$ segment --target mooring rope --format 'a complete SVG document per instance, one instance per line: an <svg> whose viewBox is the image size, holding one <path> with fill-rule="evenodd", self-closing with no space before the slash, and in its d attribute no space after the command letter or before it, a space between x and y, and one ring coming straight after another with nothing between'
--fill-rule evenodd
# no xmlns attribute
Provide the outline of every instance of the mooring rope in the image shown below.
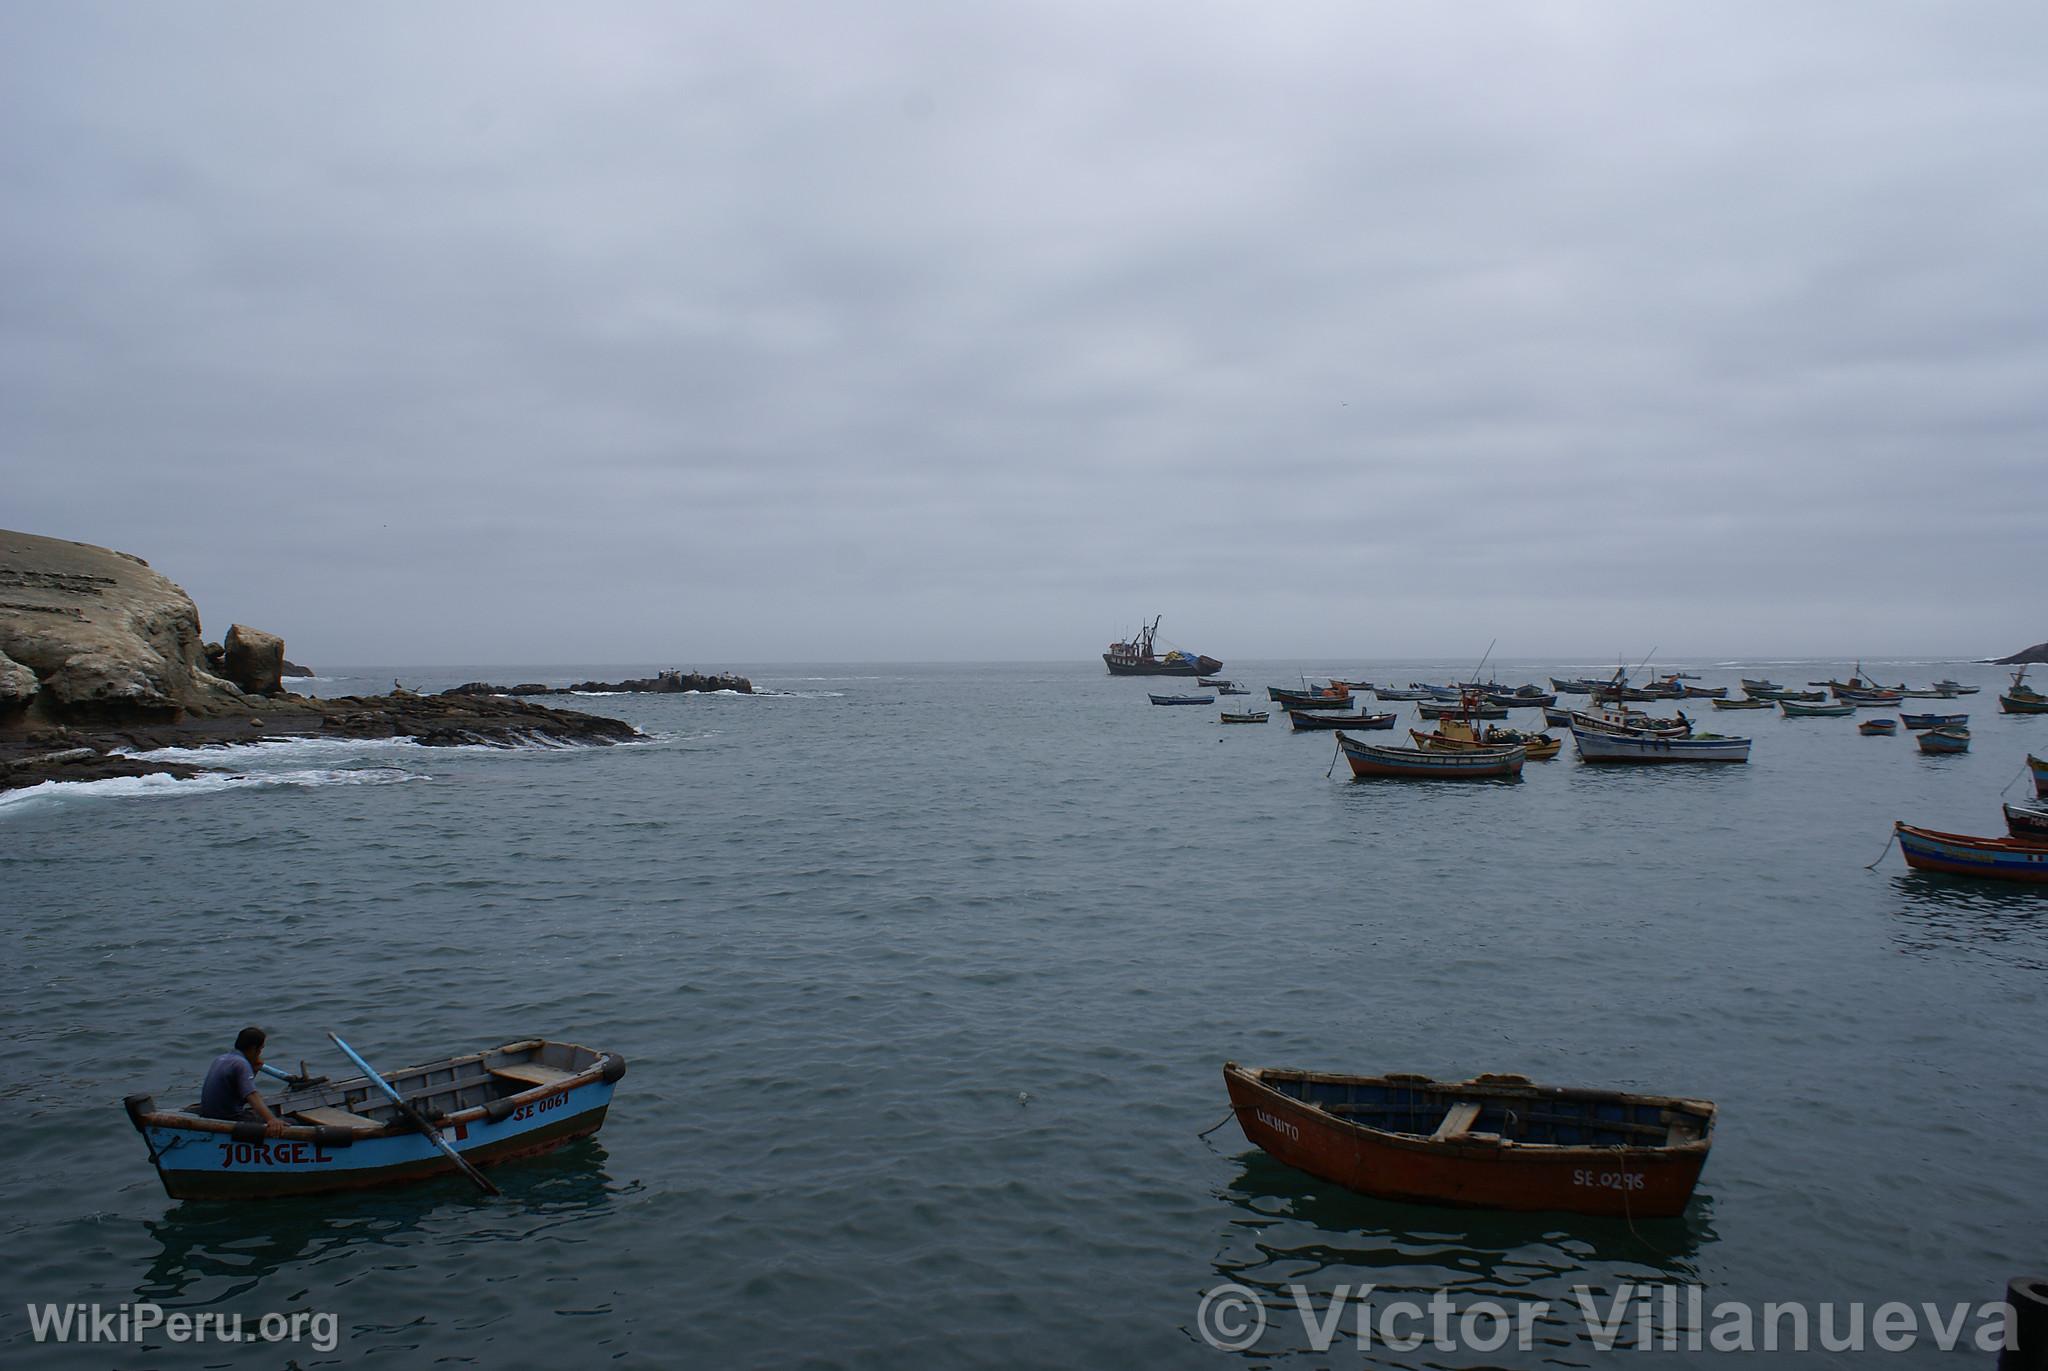
<svg viewBox="0 0 2048 1371"><path fill-rule="evenodd" d="M1236 1109L1234 1105L1231 1111L1224 1116L1218 1123L1198 1133L1196 1137L1204 1139L1233 1120L1236 1116Z"/></svg>
<svg viewBox="0 0 2048 1371"><path fill-rule="evenodd" d="M2013 785L2028 776L2031 769L2029 763L2023 763L2019 771L2014 777L1999 793L2002 800L2012 789Z"/></svg>
<svg viewBox="0 0 2048 1371"><path fill-rule="evenodd" d="M1897 831L1895 827L1888 839L1884 849L1876 860L1864 867L1865 870L1872 870L1885 860L1897 838Z"/></svg>

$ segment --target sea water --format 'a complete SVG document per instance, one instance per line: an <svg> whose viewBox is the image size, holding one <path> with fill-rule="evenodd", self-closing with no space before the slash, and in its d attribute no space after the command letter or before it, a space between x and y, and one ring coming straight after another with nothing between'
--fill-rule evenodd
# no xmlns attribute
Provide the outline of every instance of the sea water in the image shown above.
<svg viewBox="0 0 2048 1371"><path fill-rule="evenodd" d="M1756 738L1749 765L1633 769L1532 762L1519 783L1352 782L1327 735L1217 723L1219 708L1151 708L1160 684L1081 665L754 667L761 694L550 699L631 720L649 741L615 748L509 751L303 740L218 754L230 776L48 787L0 796L0 895L6 909L3 1221L13 1280L0 1331L7 1366L337 1365L975 1367L1238 1364L1595 1366L1651 1354L1600 1350L1572 1294L1675 1285L1715 1301L1981 1303L2048 1262L2048 1097L2042 1091L2048 892L1908 874L1886 846L1892 820L1988 834L2027 751L2048 756L2048 719L1999 716L1993 667L1871 662L1880 679L1961 676L1986 692L1907 708L1972 714L1973 751L1939 759L1839 721L1685 706L1706 727ZM630 1069L598 1137L496 1172L505 1196L486 1200L455 1179L389 1191L240 1205L167 1200L119 1103L139 1091L179 1106L244 1022L268 1027L270 1060L341 1075L327 1028L389 1067L537 1035L625 1054ZM1479 1073L1704 1097L1722 1110L1711 1161L1683 1219L1639 1222L1465 1212L1372 1201L1278 1165L1225 1123L1224 1060L1357 1072ZM45 1303L334 1316L338 1345L235 1355L162 1337L87 1348L35 1342L26 1307ZM1398 1351L1342 1334L1323 1352L1295 1306L1322 1312L1368 1284L1378 1300L1547 1301L1534 1349ZM305 687L322 693L648 674L650 665L335 671ZM1335 661L1230 666L1249 685L1344 675L1449 681L1469 665ZM1246 1353L1213 1348L1201 1301L1226 1282L1253 1291L1268 1325ZM1790 685L1848 673L1846 663L1693 663L1709 685L1765 673ZM1505 681L1598 671L1570 662L1509 664ZM1941 1356L1925 1338L1893 1365Z"/></svg>

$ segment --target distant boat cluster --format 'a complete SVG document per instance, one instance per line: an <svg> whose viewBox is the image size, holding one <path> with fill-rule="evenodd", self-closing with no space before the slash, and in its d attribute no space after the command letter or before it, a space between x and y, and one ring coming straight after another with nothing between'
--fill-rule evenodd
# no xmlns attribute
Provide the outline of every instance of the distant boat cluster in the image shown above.
<svg viewBox="0 0 2048 1371"><path fill-rule="evenodd" d="M1497 726L1515 710L1540 710L1545 726L1567 731L1582 763L1632 765L1748 762L1754 739L1699 730L1683 708L1662 716L1631 707L1652 702L1706 700L1715 710L1777 710L1787 719L1854 717L1864 711L1898 710L1897 716L1863 717L1857 731L1868 737L1912 733L1921 752L1936 756L1966 753L1972 741L1968 712L1905 711L1907 700L1960 700L1981 690L1947 678L1925 687L1878 683L1859 666L1848 678L1809 682L1798 690L1767 679L1739 678L1739 696L1726 686L1705 687L1687 673L1669 673L1632 686L1625 667L1604 678L1549 678L1549 690L1535 684L1509 686L1495 680L1395 685L1332 678L1323 685L1267 686L1267 699L1285 713L1294 732L1330 731L1354 778L1413 780L1519 780L1526 763L1559 757L1564 739L1547 731ZM2048 764L2029 754L2037 801L2004 807L2009 834L1993 838L1950 834L1897 822L1894 830L1908 865L1914 869L2026 882L2048 881ZM1203 656L1197 682L1215 694L1150 694L1153 706L1206 706L1223 696L1249 694L1246 688L1214 674L1222 663ZM2023 665L1997 699L2006 714L2048 714L2048 697L2028 686ZM1352 734L1395 729L1397 712L1373 709L1373 703L1412 703L1428 729L1410 728L1408 745L1375 742ZM1113 674L1139 674L1112 661L1117 649L1134 649L1149 658L1156 618L1134 644L1117 644L1105 658ZM1225 725L1265 724L1269 711L1224 708L1219 721ZM1559 701L1583 695L1583 704Z"/></svg>

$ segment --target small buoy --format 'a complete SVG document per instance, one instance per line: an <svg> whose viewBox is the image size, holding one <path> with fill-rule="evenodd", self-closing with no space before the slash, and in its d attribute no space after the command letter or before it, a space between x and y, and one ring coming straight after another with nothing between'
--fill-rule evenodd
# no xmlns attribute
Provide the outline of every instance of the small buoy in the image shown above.
<svg viewBox="0 0 2048 1371"><path fill-rule="evenodd" d="M1020 1091L1017 1097L1017 1101L1020 1107L1027 1106L1032 1096L1027 1092Z"/></svg>

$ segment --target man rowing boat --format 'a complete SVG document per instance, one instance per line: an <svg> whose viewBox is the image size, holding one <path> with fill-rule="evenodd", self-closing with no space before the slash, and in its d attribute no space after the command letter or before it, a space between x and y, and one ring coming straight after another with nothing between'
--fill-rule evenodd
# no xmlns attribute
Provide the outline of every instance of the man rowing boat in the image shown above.
<svg viewBox="0 0 2048 1371"><path fill-rule="evenodd" d="M218 1056L210 1065L203 1084L199 1111L202 1116L229 1120L252 1119L263 1121L267 1136L279 1136L286 1126L268 1107L256 1087L256 1074L263 1066L263 1052L266 1036L262 1029L249 1025L238 1034L234 1051Z"/></svg>

